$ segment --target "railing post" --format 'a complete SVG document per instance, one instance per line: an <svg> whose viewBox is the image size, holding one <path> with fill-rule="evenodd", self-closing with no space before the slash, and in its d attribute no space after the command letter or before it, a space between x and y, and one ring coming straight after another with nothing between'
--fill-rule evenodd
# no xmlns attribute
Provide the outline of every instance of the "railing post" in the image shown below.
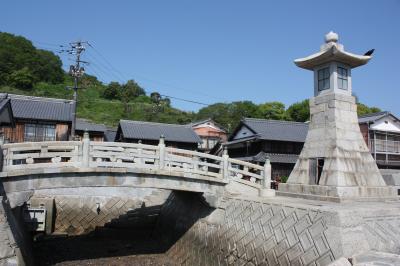
<svg viewBox="0 0 400 266"><path fill-rule="evenodd" d="M158 146L159 150L159 169L163 169L165 166L165 137L162 135L161 134Z"/></svg>
<svg viewBox="0 0 400 266"><path fill-rule="evenodd" d="M224 146L222 158L222 164L223 162L222 169L222 175L224 180L228 181L229 179L229 157L228 153L227 148L228 147Z"/></svg>
<svg viewBox="0 0 400 266"><path fill-rule="evenodd" d="M137 153L139 157L138 159L138 163L141 165L144 164L144 161L142 156L143 150L139 145L139 148L137 149ZM140 140L139 139L138 144L142 144L142 141Z"/></svg>
<svg viewBox="0 0 400 266"><path fill-rule="evenodd" d="M89 167L90 145L90 141L89 134L86 129L83 135L82 146L82 166L85 167Z"/></svg>
<svg viewBox="0 0 400 266"><path fill-rule="evenodd" d="M0 136L0 171L3 171L3 167L6 156L4 156L3 152L4 136L2 133Z"/></svg>
<svg viewBox="0 0 400 266"><path fill-rule="evenodd" d="M264 165L263 178L262 182L262 186L259 193L260 193L260 196L264 197L268 197L275 196L275 190L273 189L271 189L271 171L272 171L269 157L267 157Z"/></svg>

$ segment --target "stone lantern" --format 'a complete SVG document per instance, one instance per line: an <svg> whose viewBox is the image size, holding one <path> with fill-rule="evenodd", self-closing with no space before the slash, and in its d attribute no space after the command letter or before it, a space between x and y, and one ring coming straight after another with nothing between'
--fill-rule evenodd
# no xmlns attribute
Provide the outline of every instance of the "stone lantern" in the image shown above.
<svg viewBox="0 0 400 266"><path fill-rule="evenodd" d="M310 99L310 120L308 134L303 149L293 170L286 184L279 184L279 194L283 195L325 200L340 201L351 199L379 199L396 197L395 189L386 185L368 148L361 134L358 122L356 99L352 94L351 69L366 64L372 56L353 54L345 51L343 46L338 41L338 34L330 31L325 37L325 43L321 46L320 51L307 57L294 60L297 66L314 72L314 97Z"/></svg>

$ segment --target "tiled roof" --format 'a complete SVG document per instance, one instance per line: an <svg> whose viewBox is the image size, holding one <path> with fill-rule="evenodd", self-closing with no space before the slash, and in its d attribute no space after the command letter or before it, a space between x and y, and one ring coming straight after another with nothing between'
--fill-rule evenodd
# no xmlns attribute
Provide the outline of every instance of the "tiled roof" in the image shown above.
<svg viewBox="0 0 400 266"><path fill-rule="evenodd" d="M85 131L85 130L97 132L105 132L107 129L105 125L101 124L96 124L83 119L77 119L76 122L76 127L75 125L76 130Z"/></svg>
<svg viewBox="0 0 400 266"><path fill-rule="evenodd" d="M10 102L10 99L6 98L7 95L6 94L4 98L3 95L0 95L0 125L3 126L9 126L13 127L15 126L15 122L12 109Z"/></svg>
<svg viewBox="0 0 400 266"><path fill-rule="evenodd" d="M387 111L383 111L381 112L380 112L359 116L358 121L359 119L359 123L364 123L373 122L381 118L386 116L391 115L391 113Z"/></svg>
<svg viewBox="0 0 400 266"><path fill-rule="evenodd" d="M24 119L47 120L67 122L72 122L72 101L68 100L47 98L18 95L8 94L8 96L11 100L11 104L13 112L15 118Z"/></svg>
<svg viewBox="0 0 400 266"><path fill-rule="evenodd" d="M104 134L105 140L105 141L110 142L114 142L116 137L117 132L115 131L117 130L111 129L107 129Z"/></svg>
<svg viewBox="0 0 400 266"><path fill-rule="evenodd" d="M265 162L268 156L269 158L271 163L286 163L295 164L298 158L298 155L294 154L287 154L267 153L266 153L262 151L257 154L257 155L245 157L237 158L235 159L240 159L245 161L258 162L265 163Z"/></svg>
<svg viewBox="0 0 400 266"><path fill-rule="evenodd" d="M256 133L259 139L272 140L281 141L304 142L306 138L308 130L308 124L301 122L286 121L274 120L270 120L247 118L243 118L242 123L244 124Z"/></svg>
<svg viewBox="0 0 400 266"><path fill-rule="evenodd" d="M7 99L3 98L1 99L0 100L0 111L5 107L10 100L11 99Z"/></svg>
<svg viewBox="0 0 400 266"><path fill-rule="evenodd" d="M120 127L122 131L124 138L130 139L149 140L158 140L162 134L166 141L178 142L193 143L199 143L202 141L189 125L184 125L168 124L148 122L138 121L120 120Z"/></svg>
<svg viewBox="0 0 400 266"><path fill-rule="evenodd" d="M271 163L288 163L295 164L298 158L298 155L294 154L283 154L269 153L261 152L255 156L254 157L254 161L261 162L265 162L267 158L268 156L269 158Z"/></svg>
<svg viewBox="0 0 400 266"><path fill-rule="evenodd" d="M214 124L215 128L225 133L226 133L226 129L225 129L220 125L213 120L212 118L207 118L209 119L206 119L189 123L188 126L191 126L192 128L196 128L196 127L206 123L209 122L213 124Z"/></svg>

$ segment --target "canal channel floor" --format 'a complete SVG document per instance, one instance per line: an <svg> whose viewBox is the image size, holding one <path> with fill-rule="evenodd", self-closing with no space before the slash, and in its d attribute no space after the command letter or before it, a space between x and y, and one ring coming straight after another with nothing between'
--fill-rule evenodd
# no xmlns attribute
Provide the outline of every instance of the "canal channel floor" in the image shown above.
<svg viewBox="0 0 400 266"><path fill-rule="evenodd" d="M86 265L110 265L117 266L127 265L154 266L171 266L177 264L170 262L164 253L168 249L161 245L159 240L151 236L151 231L145 230L124 230L116 229L102 228L86 235L76 236L57 236L37 238L33 243L34 261L35 265L42 266L55 265L59 266Z"/></svg>

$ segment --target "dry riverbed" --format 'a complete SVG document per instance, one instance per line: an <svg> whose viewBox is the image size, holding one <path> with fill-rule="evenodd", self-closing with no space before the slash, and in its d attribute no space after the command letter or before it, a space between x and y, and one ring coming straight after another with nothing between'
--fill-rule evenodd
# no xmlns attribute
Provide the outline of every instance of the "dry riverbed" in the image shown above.
<svg viewBox="0 0 400 266"><path fill-rule="evenodd" d="M81 236L62 236L39 239L33 245L36 265L57 265L61 266L84 265L112 265L119 266L124 265L153 266L160 265L171 266L175 264L171 263L164 254L166 248L160 245L161 242L151 236L151 232L132 231L109 229L103 228L90 234Z"/></svg>

